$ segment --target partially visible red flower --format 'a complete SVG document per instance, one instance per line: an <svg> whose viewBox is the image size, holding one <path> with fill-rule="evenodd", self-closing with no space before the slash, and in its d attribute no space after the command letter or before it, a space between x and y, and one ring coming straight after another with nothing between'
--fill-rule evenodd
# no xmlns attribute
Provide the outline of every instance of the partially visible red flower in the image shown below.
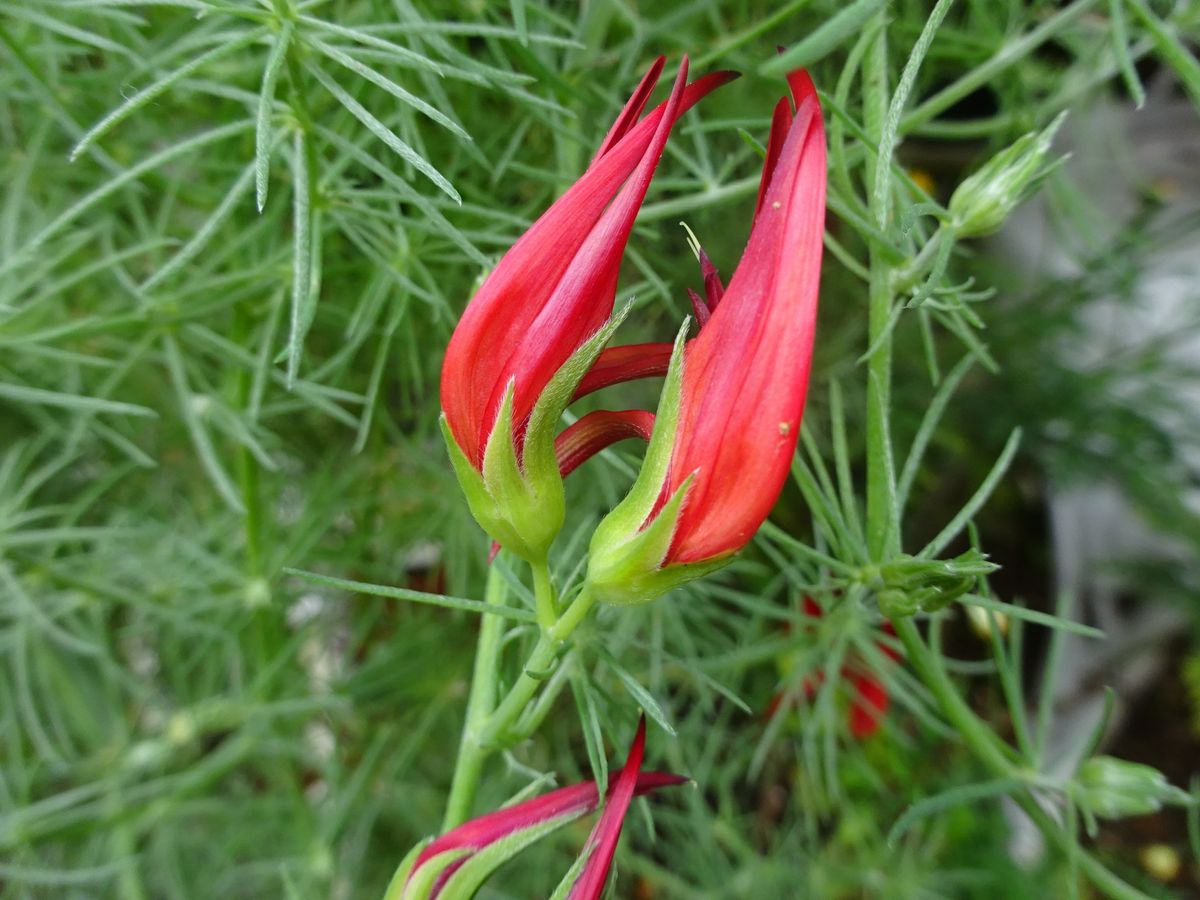
<svg viewBox="0 0 1200 900"><path fill-rule="evenodd" d="M877 732L890 705L890 698L886 684L877 674L863 665L861 661L852 659L841 667L841 677L849 682L851 694L849 701L849 729L853 737L860 740L868 738ZM802 686L807 699L813 700L825 678L823 671L818 670L805 678ZM813 618L821 618L824 614L822 608L809 596L803 598L803 610L806 615ZM876 645L890 660L897 661L902 657L887 641L879 640ZM773 697L765 715L770 718L777 714L786 696L781 693ZM886 634L894 636L895 632L890 622L885 622L881 628Z"/></svg>
<svg viewBox="0 0 1200 900"><path fill-rule="evenodd" d="M640 781L638 773L643 756L646 724L643 715L633 744L622 770L613 783L603 813L586 842L583 852L587 859L579 876L570 889L567 900L599 900L605 886L629 804L638 791Z"/></svg>
<svg viewBox="0 0 1200 900"><path fill-rule="evenodd" d="M824 127L815 89L806 72L794 72L788 77L796 109L794 116L786 98L776 106L755 220L747 248L727 288L711 301L711 318L685 353L680 417L670 472L659 499L660 507L691 477L695 479L686 497L670 547L662 565L694 563L730 555L746 544L773 507L789 472L805 400L815 328L825 212L826 157Z"/></svg>
<svg viewBox="0 0 1200 900"><path fill-rule="evenodd" d="M553 828L572 821L594 810L599 804L599 795L594 780L559 789L468 821L427 844L398 876L404 886L399 900L434 900L454 878L470 877L472 885L486 877L506 859ZM606 880L627 808L633 797L687 782L686 778L666 772L640 772L645 740L645 719L643 715L622 771L611 781L601 817L584 846L585 861L568 895L571 900L596 900ZM512 852L487 861L487 867L473 873L466 870L479 853L507 840Z"/></svg>

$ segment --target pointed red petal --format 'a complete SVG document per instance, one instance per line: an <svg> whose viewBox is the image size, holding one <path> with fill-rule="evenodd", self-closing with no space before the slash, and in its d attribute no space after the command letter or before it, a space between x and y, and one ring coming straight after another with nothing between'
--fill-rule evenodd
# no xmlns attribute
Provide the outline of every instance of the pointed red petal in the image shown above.
<svg viewBox="0 0 1200 900"><path fill-rule="evenodd" d="M562 432L555 441L555 450L560 472L564 478L585 461L613 444L622 440L633 438L649 441L653 428L655 415L645 410L597 410L585 415Z"/></svg>
<svg viewBox="0 0 1200 900"><path fill-rule="evenodd" d="M815 86L807 69L797 69L788 73L786 77L795 107L798 111L808 99L819 106L819 97Z"/></svg>
<svg viewBox="0 0 1200 900"><path fill-rule="evenodd" d="M593 163L601 157L627 134L637 121L654 89L665 65L666 56L659 55L631 96L600 145L592 161Z"/></svg>
<svg viewBox="0 0 1200 900"><path fill-rule="evenodd" d="M666 375L673 347L671 343L660 342L612 347L604 350L580 383L573 397L573 401L601 389L615 384L646 377L660 377Z"/></svg>
<svg viewBox="0 0 1200 900"><path fill-rule="evenodd" d="M639 722L637 733L624 766L612 786L600 819L593 830L585 846L584 852L590 854L579 877L568 895L568 900L598 900L603 890L617 845L626 812L633 797L643 756L646 724L644 714Z"/></svg>
<svg viewBox="0 0 1200 900"><path fill-rule="evenodd" d="M710 313L716 309L724 293L724 288L718 271L704 250L699 248L699 261L705 289L708 309Z"/></svg>
<svg viewBox="0 0 1200 900"><path fill-rule="evenodd" d="M521 373L514 390L514 423L523 423L546 385L570 355L600 328L611 314L621 260L635 218L664 149L671 128L678 117L686 84L687 57L682 60L672 91L640 163L585 238L555 289L555 297L539 311L525 332L517 337L505 369ZM498 410L508 384L506 380L494 382L489 409ZM602 170L608 160L619 154L623 143L637 135L636 129L596 163L592 170Z"/></svg>
<svg viewBox="0 0 1200 900"><path fill-rule="evenodd" d="M755 210L755 219L761 209L777 165L779 157L793 120L792 108L787 98L781 98L776 105L773 115Z"/></svg>

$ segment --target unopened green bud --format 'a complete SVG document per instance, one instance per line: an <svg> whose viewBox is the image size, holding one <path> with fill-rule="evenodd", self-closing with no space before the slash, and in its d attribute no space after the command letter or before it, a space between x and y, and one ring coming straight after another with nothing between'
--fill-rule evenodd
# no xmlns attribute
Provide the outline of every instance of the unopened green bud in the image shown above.
<svg viewBox="0 0 1200 900"><path fill-rule="evenodd" d="M1063 112L1043 131L1028 133L990 159L977 171L960 183L949 203L952 229L959 238L984 236L998 230L1016 206L1029 196L1057 164L1043 165L1054 136L1065 117Z"/></svg>
<svg viewBox="0 0 1200 900"><path fill-rule="evenodd" d="M1095 756L1083 764L1076 779L1074 795L1077 803L1086 811L1101 818L1114 819L1157 812L1165 803L1185 805L1194 802L1188 793L1170 784L1162 773L1152 767L1109 756Z"/></svg>
<svg viewBox="0 0 1200 900"><path fill-rule="evenodd" d="M939 610L970 591L980 578L999 568L976 550L971 550L953 559L947 560L929 560L906 556L901 556L881 566L869 583L876 588L876 595L882 611L888 616L911 615L920 610L931 612Z"/></svg>

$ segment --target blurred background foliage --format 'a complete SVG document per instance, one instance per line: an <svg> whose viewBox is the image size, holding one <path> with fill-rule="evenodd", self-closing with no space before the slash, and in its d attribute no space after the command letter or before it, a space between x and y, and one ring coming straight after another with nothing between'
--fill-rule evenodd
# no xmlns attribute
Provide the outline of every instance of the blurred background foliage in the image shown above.
<svg viewBox="0 0 1200 900"><path fill-rule="evenodd" d="M485 267L580 173L624 98L656 54L690 54L694 73L733 67L745 73L677 126L631 243L620 294L637 300L622 340L670 339L700 279L679 221L685 221L727 276L746 241L769 114L784 83L760 72L780 46L805 46L833 128L830 234L808 420L814 451L829 447L830 384L842 392L850 460L863 459L864 229L855 192L868 147L858 117L863 26L884 2L546 2L21 0L0 4L0 849L0 893L7 897L377 897L403 853L441 820L478 622L469 614L312 585L284 568L477 598L488 549L459 496L437 430L440 351ZM896 324L894 415L898 447L908 447L947 372L962 381L914 479L904 532L922 545L977 488L1016 425L1026 435L1007 478L979 517L999 597L1052 611L1061 592L1094 588L1065 578L1051 510L1054 489L1101 483L1146 522L1147 540L1097 557L1124 606L1181 609L1162 638L1124 653L1158 660L1114 746L1186 784L1199 757L1197 467L1196 283L1185 275L1163 287L1192 318L1131 333L1147 282L1197 248L1196 127L1198 7L1193 2L959 0L935 35L901 124L900 175L938 204L982 161L1067 108L1074 158L1051 175L1016 227L1035 239L960 242L935 277L929 304ZM619 858L622 897L1067 897L1071 870L1053 856L1012 861L1009 820L992 800L954 806L887 838L909 804L980 777L903 664L890 663L878 622L847 604L816 620L802 603L820 579L794 545L814 535L800 491L790 488L757 544L723 574L642 609L606 610L582 637L578 688L484 785L480 808L492 808L528 785L572 781L623 750L645 692L674 733L651 731L649 763L692 775L697 786L635 808ZM1157 897L1196 892L1200 825L1177 810L1105 827L1097 844L1107 863ZM626 490L638 455L616 450L573 477L570 531L558 542L560 572L571 570L597 516ZM990 675L988 625L950 611L945 633L974 705L1004 731L1009 709ZM581 823L502 870L486 897L539 896L567 868L589 825ZM847 729L846 659L878 674L895 702L877 733L858 741ZM930 3L888 3L893 80L925 25ZM1022 660L1034 704L1048 639L1031 625ZM832 688L807 696L817 671ZM1144 157L1167 144L1175 158Z"/></svg>

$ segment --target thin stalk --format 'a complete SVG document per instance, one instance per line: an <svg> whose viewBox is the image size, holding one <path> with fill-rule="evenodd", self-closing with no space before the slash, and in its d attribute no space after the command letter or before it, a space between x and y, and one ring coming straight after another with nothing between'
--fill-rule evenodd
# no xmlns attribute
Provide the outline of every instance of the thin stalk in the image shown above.
<svg viewBox="0 0 1200 900"><path fill-rule="evenodd" d="M552 629L557 619L556 595L548 564L545 560L538 562L531 562L537 619L540 627L544 632Z"/></svg>
<svg viewBox="0 0 1200 900"><path fill-rule="evenodd" d="M545 680L562 644L588 613L596 601L590 593L582 592L571 604L550 628L542 634L530 655L521 675L505 697L496 708L481 733L481 742L487 747L502 739L509 728L519 717Z"/></svg>
<svg viewBox="0 0 1200 900"><path fill-rule="evenodd" d="M898 529L892 528L894 489L887 461L890 457L889 410L892 360L892 342L890 337L880 340L889 325L892 309L891 267L882 248L873 240L869 245L870 278L868 285L868 346L875 348L868 360L866 517L868 551L872 560L883 561L892 552L889 543L898 543ZM884 128L889 106L887 71L887 31L885 11L864 57L864 120L868 134L879 135ZM890 212L890 179L883 179L883 188L870 191L870 210L874 224L881 232L886 230ZM890 159L875 157L868 167L867 184L877 185L876 172L890 167Z"/></svg>
<svg viewBox="0 0 1200 900"><path fill-rule="evenodd" d="M584 591L540 635L516 682L499 704L495 704L497 671L502 621L501 617L492 615L484 617L481 627L465 723L443 825L443 832L467 820L480 781L484 762L491 752L502 747L512 727L522 715L546 679L563 643L583 620L596 601ZM496 566L491 567L484 599L490 604L503 605L506 592Z"/></svg>
<svg viewBox="0 0 1200 900"><path fill-rule="evenodd" d="M503 626L503 617L495 615L482 615L465 721L443 825L443 833L467 820L480 779L486 752L479 740L479 733L490 714L495 703L497 666ZM508 592L497 564L489 567L484 601L491 605L503 606Z"/></svg>

